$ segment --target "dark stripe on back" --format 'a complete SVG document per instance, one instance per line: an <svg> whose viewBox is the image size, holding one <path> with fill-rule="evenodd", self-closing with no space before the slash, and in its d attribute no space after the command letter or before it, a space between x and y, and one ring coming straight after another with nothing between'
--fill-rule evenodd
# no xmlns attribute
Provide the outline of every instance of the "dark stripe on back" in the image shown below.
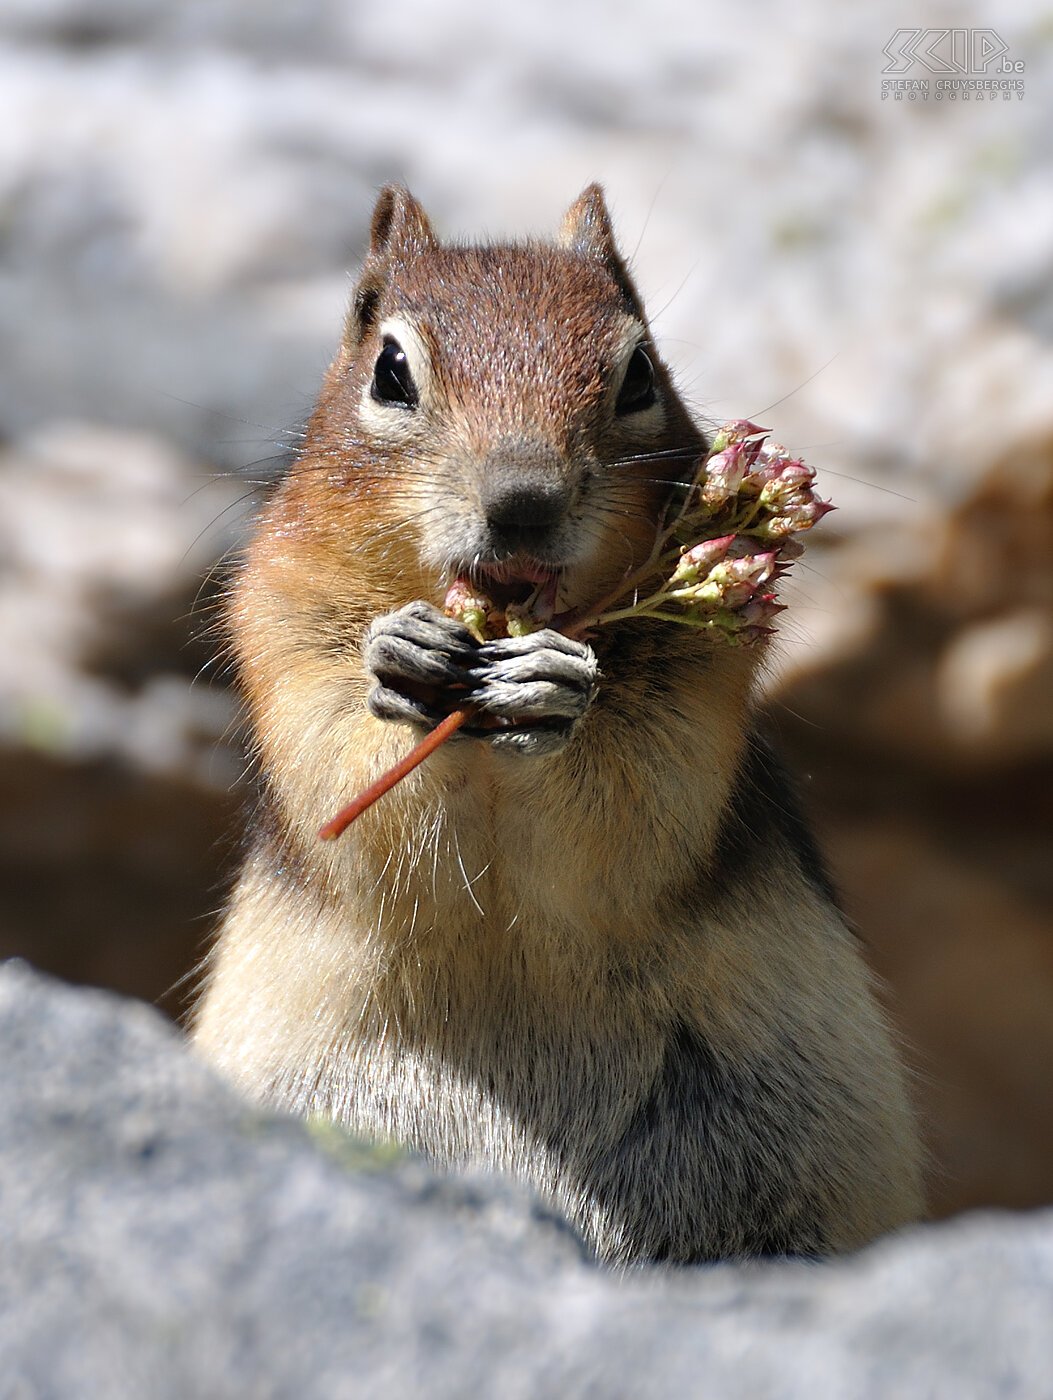
<svg viewBox="0 0 1053 1400"><path fill-rule="evenodd" d="M748 738L745 754L732 792L715 855L714 874L720 883L729 885L745 878L747 869L764 860L778 859L774 849L780 837L795 858L802 873L824 897L837 906L838 896L804 815L795 784L767 740L754 732Z"/></svg>
<svg viewBox="0 0 1053 1400"><path fill-rule="evenodd" d="M804 1104L788 1105L777 1088L781 1066L731 1061L715 1052L701 1032L682 1020L670 1028L663 1063L646 1100L640 1106L620 1143L619 1153L646 1162L651 1155L673 1168L679 1154L663 1155L680 1135L684 1154L675 1173L681 1202L675 1234L649 1233L647 1256L655 1261L686 1263L710 1258L773 1256L818 1257L826 1252L821 1208L809 1186L797 1179L805 1153L799 1138L814 1130ZM658 1197L666 1183L657 1180L652 1191ZM707 1242L700 1248L684 1248L690 1240Z"/></svg>

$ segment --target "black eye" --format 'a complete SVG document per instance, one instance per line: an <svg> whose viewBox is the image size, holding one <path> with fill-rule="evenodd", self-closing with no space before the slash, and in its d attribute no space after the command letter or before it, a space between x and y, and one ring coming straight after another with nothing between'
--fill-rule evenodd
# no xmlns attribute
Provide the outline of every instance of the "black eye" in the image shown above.
<svg viewBox="0 0 1053 1400"><path fill-rule="evenodd" d="M397 341L390 337L386 337L381 351L376 361L370 393L375 400L402 405L414 409L418 403L418 394L405 353Z"/></svg>
<svg viewBox="0 0 1053 1400"><path fill-rule="evenodd" d="M654 370L651 360L641 346L637 346L630 358L616 404L615 410L618 415L625 415L643 410L652 406L656 399Z"/></svg>

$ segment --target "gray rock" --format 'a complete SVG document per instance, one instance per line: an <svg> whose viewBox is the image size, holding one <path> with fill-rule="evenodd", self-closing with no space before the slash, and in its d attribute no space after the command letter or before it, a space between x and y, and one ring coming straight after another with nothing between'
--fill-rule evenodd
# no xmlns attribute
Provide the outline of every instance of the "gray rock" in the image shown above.
<svg viewBox="0 0 1053 1400"><path fill-rule="evenodd" d="M996 21L1012 62L1026 63L1025 93L1011 101L884 101L881 74L894 24L861 22L828 0L797 0L791 27L778 0L700 7L691 0L662 0L639 18L546 0L529 7L403 0L396 7L290 0L8 0L0 9L0 297L3 303L0 433L15 439L59 415L153 430L225 465L272 451L230 441L264 439L303 420L340 330L349 270L362 254L373 194L387 178L409 181L447 234L548 231L587 180L604 178L659 335L706 412L761 415L787 442L820 446L817 464L837 470L838 530L905 510L897 496L855 485L854 477L918 497L948 495L1019 423L1049 420L1049 339L1053 322L1053 132L1041 89L1049 42L1035 0L1002 0ZM991 5L958 0L956 26L991 26Z"/></svg>
<svg viewBox="0 0 1053 1400"><path fill-rule="evenodd" d="M571 1232L523 1194L496 1180L446 1178L406 1155L255 1111L215 1078L153 1009L106 993L74 990L10 962L0 975L0 1372L4 1397L193 1400L197 1397L485 1396L634 1397L1035 1397L1047 1393L1053 1354L1049 1317L1053 1291L1053 1215L976 1217L912 1232L840 1263L730 1266L612 1276L589 1264Z"/></svg>
<svg viewBox="0 0 1053 1400"><path fill-rule="evenodd" d="M178 986L198 957L202 912L215 904L241 794L235 788L245 764L234 746L222 742L237 726L237 702L220 683L211 684L223 646L215 627L220 572L209 568L233 539L227 531L245 490L208 474L157 436L73 423L52 424L16 446L0 444L0 957L18 954L63 976L178 1005Z"/></svg>

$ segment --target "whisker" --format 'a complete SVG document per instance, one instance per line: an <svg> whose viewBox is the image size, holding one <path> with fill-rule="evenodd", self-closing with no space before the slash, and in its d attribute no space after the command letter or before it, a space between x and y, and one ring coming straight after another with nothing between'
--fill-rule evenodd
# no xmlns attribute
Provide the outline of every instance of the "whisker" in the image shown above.
<svg viewBox="0 0 1053 1400"><path fill-rule="evenodd" d="M891 495L912 504L918 504L917 498L905 494L888 487L883 486L871 481L835 471L830 468L824 466L817 469L819 476L831 476L858 484L881 493Z"/></svg>
<svg viewBox="0 0 1053 1400"><path fill-rule="evenodd" d="M223 482L234 482L255 486L272 485L277 476L265 477L259 480L245 476L245 473L253 468L271 462L289 461L292 455L291 450L287 448L276 453L255 459L240 466L205 474L205 480L186 496L181 504L185 505L203 491Z"/></svg>
<svg viewBox="0 0 1053 1400"><path fill-rule="evenodd" d="M628 260L630 267L635 260L642 244L658 200L674 168L675 158L669 164L656 189L649 204L641 230L636 243Z"/></svg>
<svg viewBox="0 0 1053 1400"><path fill-rule="evenodd" d="M229 504L221 511L204 527L198 533L187 547L180 562L184 563L195 547L211 530L215 528L224 517L241 506L255 495L255 490L250 490Z"/></svg>
<svg viewBox="0 0 1053 1400"><path fill-rule="evenodd" d="M306 425L296 428L277 428L245 418L214 406L183 398L169 391L158 389L159 395L170 400L195 409L208 415L262 431L270 436L290 436L305 437Z"/></svg>
<svg viewBox="0 0 1053 1400"><path fill-rule="evenodd" d="M840 352L836 352L826 362L797 386L782 397L756 413L750 415L751 420L755 421L767 414L772 410L780 406L809 384L823 372L838 358Z"/></svg>
<svg viewBox="0 0 1053 1400"><path fill-rule="evenodd" d="M651 314L648 319L652 325L657 322L679 296L697 270L702 260L701 254L692 264L673 293L657 312Z"/></svg>

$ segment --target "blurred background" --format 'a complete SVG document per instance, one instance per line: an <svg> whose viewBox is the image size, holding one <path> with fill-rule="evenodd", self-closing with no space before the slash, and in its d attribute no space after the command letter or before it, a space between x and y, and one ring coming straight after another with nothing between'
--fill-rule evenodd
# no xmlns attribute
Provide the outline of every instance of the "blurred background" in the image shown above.
<svg viewBox="0 0 1053 1400"><path fill-rule="evenodd" d="M236 701L214 664L215 565L246 536L257 486L279 470L333 349L378 186L405 180L447 236L546 234L587 181L602 179L666 356L691 403L710 418L750 415L816 464L839 510L819 530L798 577L763 699L906 1043L933 1155L934 1210L1053 1201L1053 862L1050 857L1053 716L1053 10L1018 1L849 7L825 0L577 5L272 0L2 0L0 22L0 948L61 975L157 1000L178 1015L236 855L243 790ZM981 36L1020 87L971 97L936 95L951 25ZM887 67L930 88L883 88Z"/></svg>

